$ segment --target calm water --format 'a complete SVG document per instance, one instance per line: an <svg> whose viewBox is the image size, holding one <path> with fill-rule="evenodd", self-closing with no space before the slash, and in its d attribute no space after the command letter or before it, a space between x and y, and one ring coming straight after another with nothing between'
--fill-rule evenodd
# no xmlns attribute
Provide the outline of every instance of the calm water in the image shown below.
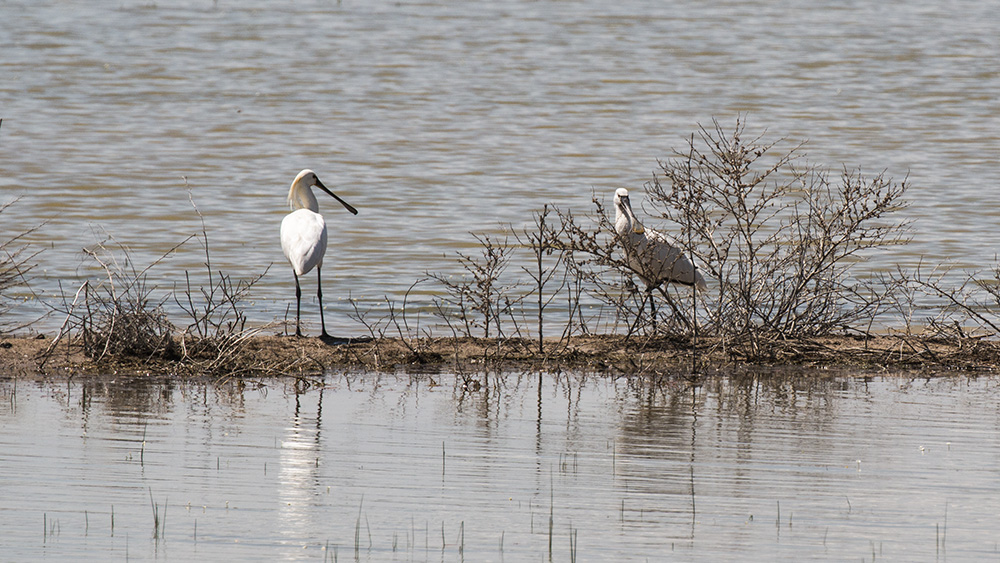
<svg viewBox="0 0 1000 563"><path fill-rule="evenodd" d="M0 381L0 552L3 560L136 560L548 561L566 561L658 561L889 560L893 561L1000 560L996 519L1000 509L998 379L961 377L929 379L740 377L708 380L696 389L677 383L652 384L585 376L509 375L476 391L462 390L452 375L406 377L368 374L330 376L308 390L275 381L260 385L115 380L102 382ZM158 536L154 536L154 506L162 519Z"/></svg>
<svg viewBox="0 0 1000 563"><path fill-rule="evenodd" d="M469 2L323 1L270 2L106 0L82 3L7 0L0 2L0 152L3 160L0 199L23 198L1 216L3 237L45 222L30 240L43 250L32 288L49 303L101 274L80 249L111 237L129 247L140 269L201 227L186 188L205 217L215 267L246 278L276 264L255 289L249 308L254 323L283 317L292 294L276 235L289 182L300 168L311 167L362 213L355 218L323 200L333 232L326 279L331 325L343 332L359 332L342 297L349 293L368 305L395 299L426 272L458 272L453 252L470 248L469 231L499 232L499 222L523 226L547 202L584 214L594 190L607 194L616 186L640 188L662 157L713 116L729 127L742 112L753 130L809 142L808 153L815 162L905 177L913 184L907 215L917 220L913 245L878 258L874 268L945 258L962 267L980 268L995 260L995 226L1000 215L1000 72L1000 16L989 1L837 2L542 1ZM193 241L149 272L149 282L168 292L186 271L202 272L203 250ZM23 321L47 310L35 299L13 311ZM62 318L50 318L38 327L57 327Z"/></svg>

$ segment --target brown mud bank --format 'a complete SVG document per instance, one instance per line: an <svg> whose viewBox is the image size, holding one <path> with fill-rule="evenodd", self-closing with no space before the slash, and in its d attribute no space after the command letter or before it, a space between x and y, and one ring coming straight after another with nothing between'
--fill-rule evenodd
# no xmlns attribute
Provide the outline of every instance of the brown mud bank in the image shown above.
<svg viewBox="0 0 1000 563"><path fill-rule="evenodd" d="M92 358L75 342L66 338L56 343L42 335L35 337L0 337L0 376L95 375L153 375L234 377L247 376L310 376L329 370L365 370L472 373L485 371L580 370L618 375L687 375L693 372L714 373L751 368L802 368L819 367L866 372L891 370L929 373L960 370L986 373L1000 368L1000 342L980 339L934 339L906 336L884 336L870 337L838 336L769 343L754 353L726 348L725 342L703 338L694 347L690 341L647 337L587 336L548 343L540 353L537 341L516 339L494 340L462 338L410 339L333 338L329 339L260 335L242 340L239 346L208 354L189 344L183 352L173 351L147 356L118 355Z"/></svg>

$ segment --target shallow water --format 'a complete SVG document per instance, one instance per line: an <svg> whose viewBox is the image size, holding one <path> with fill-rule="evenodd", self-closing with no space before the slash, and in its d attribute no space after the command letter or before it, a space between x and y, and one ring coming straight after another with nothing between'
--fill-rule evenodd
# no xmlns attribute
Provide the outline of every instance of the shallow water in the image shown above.
<svg viewBox="0 0 1000 563"><path fill-rule="evenodd" d="M696 388L676 381L653 382L577 375L509 375L475 380L481 388L464 387L457 376L330 375L311 387L273 380L262 383L159 382L144 380L0 382L0 549L4 559L454 561L599 561L694 560L705 561L840 560L979 560L1000 558L995 515L1000 512L998 380L994 378L824 377L815 373L802 378L779 376L709 378ZM160 515L160 531L154 536L154 509Z"/></svg>
<svg viewBox="0 0 1000 563"><path fill-rule="evenodd" d="M499 233L498 222L524 226L545 202L585 214L593 191L607 195L618 185L639 189L662 158L713 117L728 127L743 113L753 130L808 143L807 153L818 163L910 178L914 242L874 258L873 269L944 260L979 269L995 259L994 233L1000 207L1000 134L998 18L991 4L966 0L955 2L678 2L670 4L638 0L588 2L265 2L109 0L75 3L3 1L0 34L0 148L4 157L0 199L23 198L2 214L2 237L45 223L29 239L41 253L31 288L49 305L102 273L80 249L112 238L128 246L140 269L202 227L188 199L188 185L209 231L213 267L247 279L273 265L246 303L254 323L283 318L292 299L291 280L276 238L288 184L299 169L309 167L362 212L356 218L323 201L333 231L326 273L328 322L343 333L364 332L349 316L348 293L369 307L387 296L396 302L424 272L456 273L455 252L471 248L470 231ZM149 271L149 282L168 292L191 270L204 285L203 249L194 240ZM24 292L7 321L32 320L49 308ZM63 320L54 316L36 327L52 329Z"/></svg>

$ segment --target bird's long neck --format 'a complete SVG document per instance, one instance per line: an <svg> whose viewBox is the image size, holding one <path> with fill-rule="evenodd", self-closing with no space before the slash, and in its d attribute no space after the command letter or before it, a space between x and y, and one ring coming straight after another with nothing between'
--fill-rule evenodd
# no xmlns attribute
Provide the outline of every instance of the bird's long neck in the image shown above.
<svg viewBox="0 0 1000 563"><path fill-rule="evenodd" d="M291 210L294 211L300 209L308 209L318 214L318 202L309 186L299 182L294 182L291 187L287 198Z"/></svg>
<svg viewBox="0 0 1000 563"><path fill-rule="evenodd" d="M624 210L624 203L620 202L616 205L616 210L615 229L619 235L626 235L631 229L631 220L627 213Z"/></svg>

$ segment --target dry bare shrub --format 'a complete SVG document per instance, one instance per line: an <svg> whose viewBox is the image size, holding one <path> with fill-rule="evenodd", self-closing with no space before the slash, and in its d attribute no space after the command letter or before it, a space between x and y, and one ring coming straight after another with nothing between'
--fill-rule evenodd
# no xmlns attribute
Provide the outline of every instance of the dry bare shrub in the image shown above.
<svg viewBox="0 0 1000 563"><path fill-rule="evenodd" d="M569 282L569 269L563 268L564 256L563 245L561 239L564 233L565 224L559 220L558 213L554 221L551 214L556 210L546 203L541 212L533 213L534 229L514 230L514 237L520 247L529 249L532 253L533 263L531 268L522 266L521 270L528 276L532 283L528 286L528 293L522 296L520 300L523 317L527 306L534 306L537 320L536 328L538 353L544 354L544 312L559 296ZM572 319L572 304L569 313ZM551 289L554 282L558 287Z"/></svg>
<svg viewBox="0 0 1000 563"><path fill-rule="evenodd" d="M94 249L84 249L85 253L96 261L105 274L104 278L95 282L87 281L82 288L84 293L83 310L78 311L73 306L66 311L70 330L76 330L85 353L98 361L108 357L151 359L169 357L174 353L173 326L168 320L163 308L164 299L157 301L152 299L153 287L146 282L149 269L163 257L141 270L134 265L127 247L116 242L111 245L102 242Z"/></svg>
<svg viewBox="0 0 1000 563"><path fill-rule="evenodd" d="M518 283L506 280L505 273L511 259L512 247L507 239L495 240L488 235L472 234L480 244L481 255L477 257L457 252L459 263L465 271L465 275L453 276L437 273L427 273L430 278L439 282L445 292L443 297L437 301L436 308L440 316L453 331L467 337L477 337L502 339L505 335L503 321L511 317L513 309L519 298L515 296Z"/></svg>
<svg viewBox="0 0 1000 563"><path fill-rule="evenodd" d="M27 245L23 243L23 238L35 231L37 227L32 229L11 235L3 235L4 237L0 242L0 333L15 330L24 326L13 326L3 320L9 308L9 290L20 286L27 285L28 281L27 275L34 266L32 262L39 252L29 252ZM0 213L15 203L16 199L0 205Z"/></svg>
<svg viewBox="0 0 1000 563"><path fill-rule="evenodd" d="M204 251L205 285L193 285L190 272L185 270L185 281L181 290L175 287L172 295L175 303L184 314L187 324L181 332L179 341L181 360L202 372L231 374L270 372L278 368L257 362L247 351L249 340L270 326L246 327L248 319L244 306L254 286L266 275L269 267L259 274L243 279L234 279L228 274L213 267L211 256L209 235L202 215L195 204L188 186L189 199L202 224L201 233L190 237L198 240Z"/></svg>
<svg viewBox="0 0 1000 563"><path fill-rule="evenodd" d="M252 350L252 339L268 326L246 327L248 320L244 305L254 286L267 272L244 279L236 279L213 267L207 230L202 217L192 199L191 203L202 222L202 231L185 239L142 269L136 267L126 246L109 237L110 243L100 243L93 249L83 251L97 262L104 274L102 279L85 281L71 301L64 295L62 304L52 307L66 316L58 335L45 354L46 360L63 335L72 334L88 356L96 360L126 361L131 359L169 361L174 369L226 376L282 372L282 365L258 357ZM186 270L184 284L158 300L153 299L155 288L148 283L149 271L193 238L197 238L203 247L206 285L193 284L191 273ZM172 299L186 318L186 323L180 331L167 317L163 304Z"/></svg>
<svg viewBox="0 0 1000 563"><path fill-rule="evenodd" d="M399 343L410 353L405 362L420 364L429 363L440 359L430 348L434 340L432 332L428 327L421 327L420 315L418 311L411 327L408 304L411 293L420 284L428 280L424 277L412 283L405 293L402 304L399 305L384 295L383 299L387 313L379 318L372 318L373 306L363 310L356 299L349 296L348 300L352 306L353 312L348 316L363 325L369 334L366 338L357 339L352 341L370 343L368 354L372 361L364 361L363 357L358 357L360 362L378 368L383 367L384 350L382 345L388 331L390 339L394 331Z"/></svg>
<svg viewBox="0 0 1000 563"><path fill-rule="evenodd" d="M882 173L872 177L846 170L837 177L805 162L800 145L783 148L781 142L764 142L761 136L746 138L744 123L739 119L731 132L717 124L690 137L687 147L663 163L646 186L646 214L651 216L650 225L669 233L685 255L691 256L710 283L707 295L696 300L690 288L665 284L655 288L666 307L648 314L642 306L648 300L616 237L613 221L600 197L594 196L594 212L581 222L568 213L560 215L566 267L589 296L601 303L606 330L687 338L706 333L744 356L762 357L771 344L780 340L823 336L842 329L868 331L873 318L891 309L904 284L887 276L857 274L856 266L878 249L908 241L908 223L892 215L904 207L905 182L896 183ZM584 334L591 329L583 321L575 328Z"/></svg>
<svg viewBox="0 0 1000 563"><path fill-rule="evenodd" d="M927 273L921 264L911 272L898 271L897 276L901 283L920 292L937 303L936 313L925 318L926 327L934 337L949 338L960 340L985 337L1000 338L1000 264L995 264L990 270L958 273L946 266L937 266ZM956 285L956 275L960 276Z"/></svg>
<svg viewBox="0 0 1000 563"><path fill-rule="evenodd" d="M692 252L709 278L716 280L713 302L706 312L705 328L754 356L765 352L767 341L829 335L832 331L867 322L891 306L895 285L853 275L855 266L864 261L871 251L907 241L908 221L893 219L893 214L903 208L906 182L895 182L881 174L871 177L845 170L835 181L829 173L805 162L799 145L786 149L759 136L745 136L745 123L738 119L734 129L726 132L716 121L711 129L701 128L683 151L676 151L646 186L650 207L677 232L677 240L690 242Z"/></svg>

